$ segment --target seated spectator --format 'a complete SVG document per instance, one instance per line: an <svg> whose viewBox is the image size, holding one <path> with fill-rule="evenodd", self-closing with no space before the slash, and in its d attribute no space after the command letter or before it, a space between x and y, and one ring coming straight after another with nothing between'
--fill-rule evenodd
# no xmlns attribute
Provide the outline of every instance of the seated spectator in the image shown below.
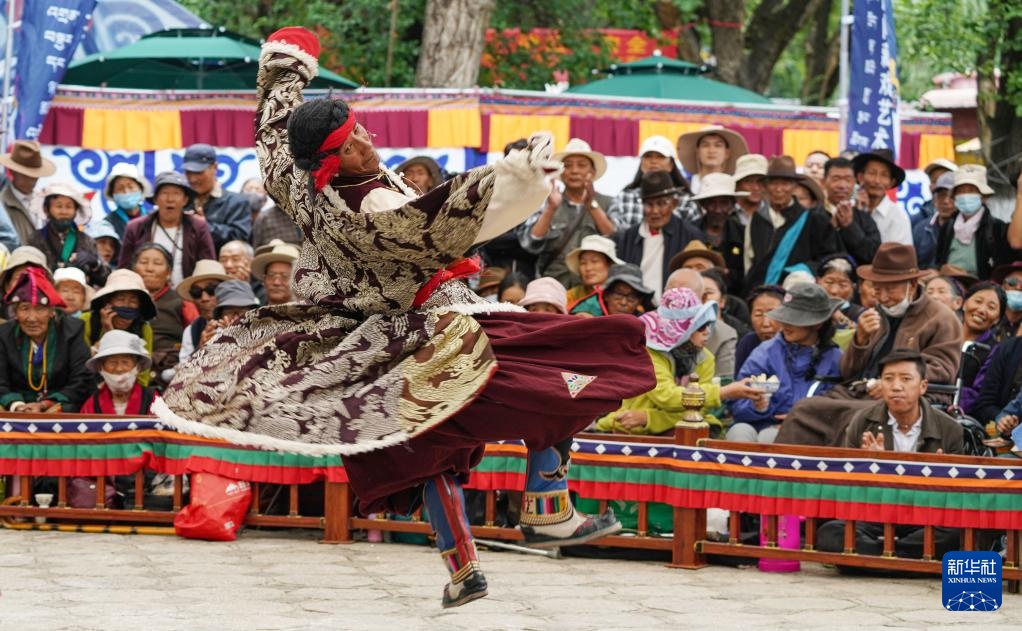
<svg viewBox="0 0 1022 631"><path fill-rule="evenodd" d="M251 263L251 275L264 285L266 297L265 305L276 305L285 304L293 301L291 286L293 275L293 267L300 254L298 248L288 243L281 243L276 245L268 252L255 256Z"/></svg>
<svg viewBox="0 0 1022 631"><path fill-rule="evenodd" d="M990 277L993 269L1022 256L1022 252L1014 251L1008 243L1007 234L1008 224L992 215L985 203L994 192L987 183L986 168L979 165L965 164L954 173L954 185L952 192L956 212L953 217L942 226L937 242L936 261L940 264L951 263L973 276L985 279Z"/></svg>
<svg viewBox="0 0 1022 631"><path fill-rule="evenodd" d="M899 187L905 179L905 171L894 162L893 153L888 149L878 149L872 152L858 154L852 162L860 193L865 197L865 205L856 200L857 206L856 210L868 213L875 223L883 243L894 242L909 245L913 244L911 223L907 213L887 195L888 191Z"/></svg>
<svg viewBox="0 0 1022 631"><path fill-rule="evenodd" d="M220 248L218 260L223 266L228 275L251 285L255 294L262 304L266 304L266 290L264 284L252 275L252 266L255 255L254 248L247 242L236 240L225 244ZM267 250L272 251L272 248Z"/></svg>
<svg viewBox="0 0 1022 631"><path fill-rule="evenodd" d="M749 301L750 315L752 330L738 340L735 352L735 368L740 371L751 352L762 343L774 337L780 330L779 325L766 314L779 306L786 292L781 286L766 285L755 288L750 295Z"/></svg>
<svg viewBox="0 0 1022 631"><path fill-rule="evenodd" d="M173 375L173 369L177 365L182 337L185 327L198 317L198 310L192 303L182 301L179 295L170 289L172 259L170 253L158 244L150 243L138 248L131 267L143 280L144 286L156 307L156 315L151 322L153 333L153 372L157 379L157 384L167 384Z"/></svg>
<svg viewBox="0 0 1022 631"><path fill-rule="evenodd" d="M225 190L217 180L218 161L215 148L207 144L196 143L186 149L183 159L182 167L189 186L194 193L191 202L192 209L197 216L203 218L207 222L215 250L219 250L228 242L236 240L247 242L251 236L251 215L248 199L240 194ZM191 275L193 269L187 269L181 276ZM214 258L204 255L196 258Z"/></svg>
<svg viewBox="0 0 1022 631"><path fill-rule="evenodd" d="M688 221L679 218L677 208L683 189L678 188L670 174L665 171L654 170L642 176L639 192L642 202L643 214L641 222L616 233L617 253L621 260L640 266L644 284L657 289L657 294L668 274L670 261L688 242L701 240L704 235Z"/></svg>
<svg viewBox="0 0 1022 631"><path fill-rule="evenodd" d="M486 267L481 272L476 290L476 293L481 297L493 302L497 302L500 283L506 278L508 272L505 268L493 267Z"/></svg>
<svg viewBox="0 0 1022 631"><path fill-rule="evenodd" d="M525 275L518 272L510 272L501 282L497 290L498 302L504 303L519 304L525 293L529 280Z"/></svg>
<svg viewBox="0 0 1022 631"><path fill-rule="evenodd" d="M86 228L86 232L93 240L96 247L97 254L101 260L111 268L117 268L121 243L120 238L113 225L104 219L99 221L92 221Z"/></svg>
<svg viewBox="0 0 1022 631"><path fill-rule="evenodd" d="M726 313L728 298L725 293L723 277L716 269L702 272L704 287L702 302L715 302L718 306L719 317L711 328L711 334L705 347L714 355L716 364L716 376L729 381L733 380L736 370L734 357L738 339L750 330L742 322Z"/></svg>
<svg viewBox="0 0 1022 631"><path fill-rule="evenodd" d="M747 381L739 381L725 386L716 385L713 380L715 370L713 356L704 347L709 335L709 328L716 318L717 303L702 303L693 291L685 287L665 290L660 307L639 317L646 325L647 350L653 363L657 379L656 387L652 391L623 401L621 408L599 419L596 424L597 431L637 434L661 434L672 430L685 408L681 404L684 387L690 383L700 388L705 394L704 414L708 423L718 431L723 429L722 423L708 412L721 405L721 401L742 398L757 400L762 397L762 392L751 387Z"/></svg>
<svg viewBox="0 0 1022 631"><path fill-rule="evenodd" d="M114 165L107 177L104 188L104 196L115 204L115 210L107 215L105 219L114 230L118 241L122 238L128 223L132 220L146 214L145 200L152 197L152 187L148 180L141 175L136 166L128 163L121 162Z"/></svg>
<svg viewBox="0 0 1022 631"><path fill-rule="evenodd" d="M249 284L233 279L221 282L215 290L217 304L213 311L213 319L208 322L200 338L199 347L203 346L221 330L234 324L247 312L261 307Z"/></svg>
<svg viewBox="0 0 1022 631"><path fill-rule="evenodd" d="M12 412L35 413L76 412L91 389L91 375L86 367L89 351L82 338L82 322L76 318L57 317L55 310L65 306L59 294L43 271L35 267L31 267L18 277L16 284L4 297L6 303L13 306L14 320L0 325L0 407Z"/></svg>
<svg viewBox="0 0 1022 631"><path fill-rule="evenodd" d="M786 418L776 439L778 443L813 445L838 445L843 441L846 428L858 411L871 407L882 394L876 378L880 376L880 361L894 348L907 348L921 353L926 362L928 375L937 383L953 384L961 357L962 324L946 307L929 299L919 288L918 279L922 273L915 268L915 253L912 246L895 243L883 243L872 264L858 267L857 273L860 278L871 280L876 288L879 310L868 309L859 316L853 341L841 359L841 375L848 385L839 385L821 396L797 402Z"/></svg>
<svg viewBox="0 0 1022 631"><path fill-rule="evenodd" d="M736 196L735 210L733 215L739 222L744 229L751 222L752 216L758 212L768 214L769 207L766 200L765 178L768 166L768 161L766 157L760 154L747 154L738 158L733 178L735 185L735 190L747 194L743 196Z"/></svg>
<svg viewBox="0 0 1022 631"><path fill-rule="evenodd" d="M736 200L748 194L736 190L733 178L729 175L721 173L707 175L699 194L694 197L700 208L701 216L697 226L705 235L704 240L708 248L720 254L725 264L717 266L728 274L728 291L736 294L741 293L745 267L743 255L746 229L742 224L735 210Z"/></svg>
<svg viewBox="0 0 1022 631"><path fill-rule="evenodd" d="M911 218L914 227L920 223L925 223L934 216L935 212L937 193L941 179L948 174L953 178L954 172L958 170L958 165L949 159L938 158L926 165L923 170L929 181L929 188L932 198L919 206L917 215ZM948 186L948 193L952 187Z"/></svg>
<svg viewBox="0 0 1022 631"><path fill-rule="evenodd" d="M195 273L181 282L176 289L178 294L184 301L192 301L197 307L199 314L185 329L182 336L179 362L185 362L199 345L200 337L205 328L207 323L213 319L213 313L217 304L216 289L219 284L232 278L226 274L223 267L218 261L210 260L201 260L196 263Z"/></svg>
<svg viewBox="0 0 1022 631"><path fill-rule="evenodd" d="M125 331L144 339L148 352L153 353L154 343L154 331L151 323L157 315L156 307L140 275L130 270L114 270L108 279L106 285L93 296L90 302L90 310L82 314L83 327L83 338L93 354L98 350L101 339L110 332L117 330ZM148 385L151 378L150 373L144 373L141 378L144 385Z"/></svg>
<svg viewBox="0 0 1022 631"><path fill-rule="evenodd" d="M980 386L977 399L968 413L980 422L985 424L993 422L1003 408L1022 392L1022 336L1005 339L993 352L987 364L984 378ZM1011 428L1004 429L998 428L1001 434L1006 437L1010 435Z"/></svg>
<svg viewBox="0 0 1022 631"><path fill-rule="evenodd" d="M570 314L580 316L627 315L638 315L653 309L653 291L643 284L640 270L637 265L627 263L612 266L602 290L598 290L591 295L577 302L568 309Z"/></svg>
<svg viewBox="0 0 1022 631"><path fill-rule="evenodd" d="M691 194L686 180L677 165L674 146L666 137L654 135L644 139L639 152L640 164L633 179L612 201L607 212L608 216L614 223L619 235L642 222L644 215L644 210L641 192L642 179L647 173L662 172L669 174L672 188L677 189L677 203L673 211L679 218L692 221L699 217L696 207L690 200Z"/></svg>
<svg viewBox="0 0 1022 631"><path fill-rule="evenodd" d="M963 428L952 418L932 407L924 397L929 382L926 378L927 362L917 351L897 348L881 360L880 401L856 413L842 439L842 446L870 451L885 451L948 454L963 454ZM855 553L879 556L884 552L884 525L858 520L855 524ZM910 558L922 558L924 550L924 529L918 526L896 525L895 556ZM817 532L817 548L826 552L844 552L844 520L832 520L822 525ZM935 527L933 532L936 558L942 557L946 552L958 549L959 533L954 529Z"/></svg>
<svg viewBox="0 0 1022 631"><path fill-rule="evenodd" d="M950 277L937 275L926 281L924 287L926 295L933 300L945 305L956 314L959 314L963 303L964 289L958 281Z"/></svg>
<svg viewBox="0 0 1022 631"><path fill-rule="evenodd" d="M580 279L580 283L567 289L567 298L570 310L574 304L602 288L607 279L611 266L615 264L620 264L624 262L617 256L615 243L611 239L597 235L590 235L582 239L578 247L567 254L565 258L565 264L574 276Z"/></svg>
<svg viewBox="0 0 1022 631"><path fill-rule="evenodd" d="M1019 335L1022 328L1022 259L996 268L992 273L991 280L996 283L1000 284L1005 291L1005 297L1006 307L1003 320L998 327L998 335L1003 339Z"/></svg>
<svg viewBox="0 0 1022 631"><path fill-rule="evenodd" d="M109 267L99 259L94 242L81 228L89 222L90 210L88 203L74 186L61 182L55 182L44 188L35 199L33 203L46 218L46 224L35 233L29 244L45 254L48 268L54 271L61 268L74 266L85 272L91 285L101 286L109 273Z"/></svg>
<svg viewBox="0 0 1022 631"><path fill-rule="evenodd" d="M797 180L793 194L797 202L804 208L822 208L824 201L824 193L817 180L806 175L802 175L800 179Z"/></svg>
<svg viewBox="0 0 1022 631"><path fill-rule="evenodd" d="M556 314L567 314L567 308L566 297L563 286L555 279L548 277L542 277L528 283L524 296L517 304L530 312Z"/></svg>
<svg viewBox="0 0 1022 631"><path fill-rule="evenodd" d="M704 177L712 173L723 173L731 175L735 173L737 159L748 153L746 141L741 134L720 126L712 125L699 130L682 134L677 141L677 154L686 172L690 174L690 190L695 194L700 193Z"/></svg>
<svg viewBox="0 0 1022 631"><path fill-rule="evenodd" d="M844 329L853 329L855 322L865 309L854 302L856 286L858 279L851 261L847 255L843 253L824 258L817 269L815 282L821 286L829 296L841 301L840 307L835 313L835 324Z"/></svg>
<svg viewBox="0 0 1022 631"><path fill-rule="evenodd" d="M730 407L734 422L727 433L727 440L768 443L774 441L782 421L795 402L828 391L840 378L840 364L841 352L833 340L834 327L831 316L842 305L840 300L832 298L818 285L806 283L793 286L786 294L782 304L768 313L770 319L780 324L781 333L759 345L750 355L737 375L739 379L752 378L762 375L776 377L780 388L771 396L761 398L755 402L745 399L733 401Z"/></svg>
<svg viewBox="0 0 1022 631"><path fill-rule="evenodd" d="M1005 307L1004 290L997 284L988 281L973 285L966 294L963 310L963 357L958 376L962 385L958 406L967 414L971 413L979 397L979 393L993 352L1001 341L997 334L997 325L1002 319Z"/></svg>
<svg viewBox="0 0 1022 631"><path fill-rule="evenodd" d="M860 279L859 286L859 302L864 309L874 309L878 306L877 297L877 293L872 281L868 279Z"/></svg>
<svg viewBox="0 0 1022 631"><path fill-rule="evenodd" d="M81 269L74 267L67 267L56 270L53 283L65 303L64 312L73 317L81 317L84 306L91 301L94 292L87 282L85 274Z"/></svg>
<svg viewBox="0 0 1022 631"><path fill-rule="evenodd" d="M855 202L852 198L856 183L853 163L845 158L839 157L828 160L824 168L824 177L822 182L826 198L824 208L831 217L831 225L837 232L839 244L843 252L851 256L859 264L866 264L872 260L881 242L881 235L873 218L865 211L856 212Z"/></svg>
<svg viewBox="0 0 1022 631"><path fill-rule="evenodd" d="M9 255L6 268L0 271L0 288L5 296L13 288L24 271L33 267L43 272L48 278L52 278L45 255L39 250L32 246L25 245L17 248Z"/></svg>
<svg viewBox="0 0 1022 631"><path fill-rule="evenodd" d="M157 393L156 388L142 386L140 376L150 373L151 359L145 343L141 338L126 331L115 330L101 339L97 353L86 364L88 369L100 375L102 382L85 401L81 409L81 413L125 416L150 414L150 406Z"/></svg>
<svg viewBox="0 0 1022 631"><path fill-rule="evenodd" d="M422 195L444 182L442 170L438 162L429 156L419 155L408 159L398 165L394 170L398 175L402 176L405 182L411 186L414 193L418 195Z"/></svg>
<svg viewBox="0 0 1022 631"><path fill-rule="evenodd" d="M156 243L171 255L171 283L175 285L184 278L192 274L196 260L215 258L215 252L209 226L201 216L183 213L184 209L195 197L195 192L181 174L167 171L157 175L154 195L149 201L157 206L156 212L131 220L125 229L118 264L119 268L131 268L141 246ZM154 364L158 366L160 361L154 359Z"/></svg>
<svg viewBox="0 0 1022 631"><path fill-rule="evenodd" d="M996 429L1001 435L1010 435L1014 443L1012 450L1013 455L1019 456L1022 451L1022 431L1020 431L1020 417L1022 417L1022 394L1019 394L1006 405L998 414L995 419Z"/></svg>
<svg viewBox="0 0 1022 631"><path fill-rule="evenodd" d="M932 216L913 225L912 231L914 244L917 250L919 268L937 267L937 247L941 232L945 224L953 224L956 212L954 200L950 192L954 187L954 172L944 171L936 181L932 194L933 211Z"/></svg>

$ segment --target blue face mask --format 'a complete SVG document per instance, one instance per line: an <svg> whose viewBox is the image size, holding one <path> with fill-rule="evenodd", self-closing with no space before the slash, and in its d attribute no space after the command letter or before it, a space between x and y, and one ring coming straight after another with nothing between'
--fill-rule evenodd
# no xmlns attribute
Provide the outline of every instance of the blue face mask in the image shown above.
<svg viewBox="0 0 1022 631"><path fill-rule="evenodd" d="M133 322L142 315L140 309L128 307L113 307L113 310L117 316L129 321Z"/></svg>
<svg viewBox="0 0 1022 631"><path fill-rule="evenodd" d="M1018 290L1008 290L1006 293L1006 303L1009 310L1016 311L1022 311L1022 291Z"/></svg>
<svg viewBox="0 0 1022 631"><path fill-rule="evenodd" d="M143 199L143 195L141 191L134 191L136 192L114 194L113 198L118 208L126 211L135 209L140 207Z"/></svg>
<svg viewBox="0 0 1022 631"><path fill-rule="evenodd" d="M963 214L967 216L972 216L982 208L982 197L978 194L963 194L955 197L954 202L956 209Z"/></svg>

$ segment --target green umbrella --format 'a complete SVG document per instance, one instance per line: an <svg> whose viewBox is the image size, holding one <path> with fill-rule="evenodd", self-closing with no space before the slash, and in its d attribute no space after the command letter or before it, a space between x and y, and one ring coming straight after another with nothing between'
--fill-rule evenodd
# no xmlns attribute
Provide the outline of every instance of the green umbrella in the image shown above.
<svg viewBox="0 0 1022 631"><path fill-rule="evenodd" d="M701 66L657 55L633 62L614 66L606 71L610 77L582 85L572 87L567 91L573 93L629 97L737 103L770 104L770 100L757 93L735 86L703 77L705 70Z"/></svg>
<svg viewBox="0 0 1022 631"><path fill-rule="evenodd" d="M255 90L260 48L258 41L221 29L173 29L147 35L130 45L89 56L71 64L63 79L62 84L115 88L165 90ZM308 87L315 89L351 89L359 87L356 83L321 67L319 74Z"/></svg>

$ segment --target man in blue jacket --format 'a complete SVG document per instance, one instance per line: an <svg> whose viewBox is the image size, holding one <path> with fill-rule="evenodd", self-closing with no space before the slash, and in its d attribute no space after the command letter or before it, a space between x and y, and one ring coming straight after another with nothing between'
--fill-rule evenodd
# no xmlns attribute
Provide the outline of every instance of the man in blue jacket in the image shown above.
<svg viewBox="0 0 1022 631"><path fill-rule="evenodd" d="M210 228L215 248L218 252L224 243L234 240L249 241L252 227L252 220L249 201L244 195L223 190L217 179L217 158L215 149L207 144L193 144L185 151L183 169L190 185L197 192L192 208L196 214L205 218Z"/></svg>

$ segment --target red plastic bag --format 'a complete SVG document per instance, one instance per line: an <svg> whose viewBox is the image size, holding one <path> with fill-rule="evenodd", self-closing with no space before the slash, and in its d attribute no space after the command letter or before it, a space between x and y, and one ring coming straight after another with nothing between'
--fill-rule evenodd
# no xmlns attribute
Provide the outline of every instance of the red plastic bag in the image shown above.
<svg viewBox="0 0 1022 631"><path fill-rule="evenodd" d="M209 473L199 473L191 475L190 503L179 512L174 521L175 532L180 537L218 541L233 541L242 525L252 497L251 488L248 482L233 480Z"/></svg>

